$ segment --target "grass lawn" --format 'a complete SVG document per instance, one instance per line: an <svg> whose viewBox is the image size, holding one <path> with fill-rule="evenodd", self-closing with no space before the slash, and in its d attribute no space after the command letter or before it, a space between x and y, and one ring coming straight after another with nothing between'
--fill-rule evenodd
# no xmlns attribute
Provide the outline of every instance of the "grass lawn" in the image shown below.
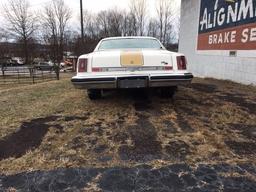
<svg viewBox="0 0 256 192"><path fill-rule="evenodd" d="M96 101L90 101L83 90L74 89L70 82L70 77L66 76L59 81L54 81L37 84L7 87L0 87L0 172L4 174L12 174L37 170L50 170L62 167L131 167L143 164L147 164L154 167L159 167L179 162L184 162L190 165L194 165L202 163L213 164L219 164L223 163L234 164L243 163L256 164L256 87L246 86L226 81L221 81L210 79L195 79L193 85L180 88L173 100L161 99L156 93L139 93L129 92L107 93L104 99ZM254 175L247 176L256 179Z"/></svg>

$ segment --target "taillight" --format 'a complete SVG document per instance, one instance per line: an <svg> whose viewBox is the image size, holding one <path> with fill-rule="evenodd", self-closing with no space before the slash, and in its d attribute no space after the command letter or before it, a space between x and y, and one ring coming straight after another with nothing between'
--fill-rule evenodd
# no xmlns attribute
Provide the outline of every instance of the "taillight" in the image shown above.
<svg viewBox="0 0 256 192"><path fill-rule="evenodd" d="M78 64L78 72L87 72L87 66L88 60L86 59L79 59Z"/></svg>
<svg viewBox="0 0 256 192"><path fill-rule="evenodd" d="M165 70L169 71L167 70L173 70L173 67L171 66L165 66L164 69Z"/></svg>
<svg viewBox="0 0 256 192"><path fill-rule="evenodd" d="M93 67L92 70L92 72L102 72L102 68L97 67Z"/></svg>
<svg viewBox="0 0 256 192"><path fill-rule="evenodd" d="M185 56L177 56L177 62L178 70L186 70L187 68L187 64Z"/></svg>

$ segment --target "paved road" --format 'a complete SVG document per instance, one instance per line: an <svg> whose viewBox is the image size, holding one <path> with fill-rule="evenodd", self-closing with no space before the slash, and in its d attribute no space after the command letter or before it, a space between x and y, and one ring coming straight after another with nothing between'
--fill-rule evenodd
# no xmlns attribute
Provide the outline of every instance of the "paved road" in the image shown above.
<svg viewBox="0 0 256 192"><path fill-rule="evenodd" d="M67 169L61 169L50 171L38 171L30 173L23 173L11 176L0 176L0 191L15 191L38 192L53 191L58 192L68 191L72 192L81 191L132 192L170 192L174 191L191 192L214 192L218 191L229 192L255 192L256 188L256 183L244 176L248 174L256 174L256 167L246 164L244 164L233 166L227 164L215 165L209 165L201 164L194 168L190 167L185 164L173 164L168 166L157 169L145 165L132 168L117 168L119 167L104 169L82 169L77 168Z"/></svg>

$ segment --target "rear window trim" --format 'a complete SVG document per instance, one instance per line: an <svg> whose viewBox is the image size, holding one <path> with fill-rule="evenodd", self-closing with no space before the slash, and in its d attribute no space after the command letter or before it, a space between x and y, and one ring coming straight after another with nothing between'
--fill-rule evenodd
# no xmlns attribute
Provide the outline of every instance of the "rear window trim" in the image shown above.
<svg viewBox="0 0 256 192"><path fill-rule="evenodd" d="M140 50L144 49L149 50L166 50L166 49L158 39L154 38L118 38L114 39L114 38L112 39L104 39L99 42L94 51L104 51L119 50ZM138 39L141 40L139 39L150 40L154 40L159 43L160 47L158 48L120 48L104 49L100 49L101 44L105 41L116 40L125 40L127 39L136 39L134 40Z"/></svg>

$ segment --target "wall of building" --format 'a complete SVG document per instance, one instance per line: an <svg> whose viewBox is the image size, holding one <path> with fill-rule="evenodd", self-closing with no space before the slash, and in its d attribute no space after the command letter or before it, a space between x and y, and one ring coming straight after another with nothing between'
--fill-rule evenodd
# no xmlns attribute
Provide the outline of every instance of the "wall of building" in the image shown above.
<svg viewBox="0 0 256 192"><path fill-rule="evenodd" d="M225 56L215 55L204 55L200 54L196 51L197 47L198 26L199 20L200 0L182 0L181 5L181 23L180 32L179 51L185 54L187 58L189 65L189 69L195 76L202 77L211 77L213 78L230 80L241 83L246 84L252 84L256 85L256 57L252 58L240 57Z"/></svg>

